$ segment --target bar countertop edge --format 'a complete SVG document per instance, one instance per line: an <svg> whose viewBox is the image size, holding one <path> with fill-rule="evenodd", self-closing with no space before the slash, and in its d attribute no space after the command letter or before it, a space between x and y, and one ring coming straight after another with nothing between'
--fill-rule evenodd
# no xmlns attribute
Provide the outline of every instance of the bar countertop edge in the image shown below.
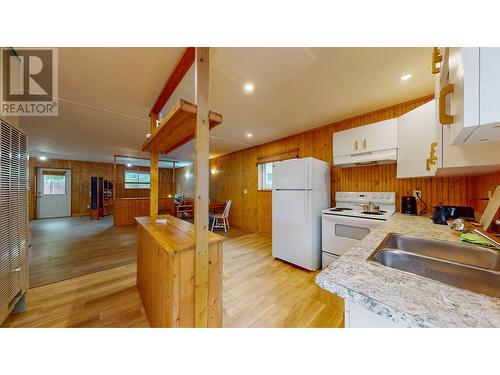
<svg viewBox="0 0 500 375"><path fill-rule="evenodd" d="M148 216L135 217L135 221L155 239L167 252L172 253L194 249L196 245L195 230L194 225L188 222L167 214L168 215L159 215L157 220L153 220ZM223 242L225 238L217 234L208 231L208 238L209 244Z"/></svg>

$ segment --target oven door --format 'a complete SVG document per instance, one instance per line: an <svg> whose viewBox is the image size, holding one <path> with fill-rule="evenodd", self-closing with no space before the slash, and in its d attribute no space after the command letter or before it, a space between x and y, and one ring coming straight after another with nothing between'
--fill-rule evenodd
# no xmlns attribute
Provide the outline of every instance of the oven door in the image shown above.
<svg viewBox="0 0 500 375"><path fill-rule="evenodd" d="M322 251L335 255L340 256L346 253L351 248L361 241L364 237L370 233L371 228L374 228L382 223L383 221L371 219L358 218L336 215L322 214Z"/></svg>

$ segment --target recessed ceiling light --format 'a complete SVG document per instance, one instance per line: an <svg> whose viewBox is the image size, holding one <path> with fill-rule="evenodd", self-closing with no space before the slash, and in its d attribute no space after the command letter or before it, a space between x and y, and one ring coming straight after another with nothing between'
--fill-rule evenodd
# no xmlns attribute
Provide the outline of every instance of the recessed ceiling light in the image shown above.
<svg viewBox="0 0 500 375"><path fill-rule="evenodd" d="M251 133L247 133L246 136L248 138L252 138L253 136L253 134Z"/></svg>
<svg viewBox="0 0 500 375"><path fill-rule="evenodd" d="M245 83L244 86L244 92L248 94L253 93L254 89L254 87L253 83Z"/></svg>
<svg viewBox="0 0 500 375"><path fill-rule="evenodd" d="M128 167L132 167L132 164L131 163L127 163L126 166Z"/></svg>
<svg viewBox="0 0 500 375"><path fill-rule="evenodd" d="M41 156L40 155L39 160L44 161L48 160L47 159L47 157L45 156Z"/></svg>
<svg viewBox="0 0 500 375"><path fill-rule="evenodd" d="M406 74L400 77L402 78L399 79L403 80L407 80L411 78L412 76L412 74Z"/></svg>

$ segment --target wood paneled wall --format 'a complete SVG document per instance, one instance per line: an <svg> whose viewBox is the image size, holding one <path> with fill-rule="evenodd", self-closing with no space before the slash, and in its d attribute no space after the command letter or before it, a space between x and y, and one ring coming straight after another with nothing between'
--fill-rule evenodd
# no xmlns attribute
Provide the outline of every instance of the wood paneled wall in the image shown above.
<svg viewBox="0 0 500 375"><path fill-rule="evenodd" d="M135 217L144 216L150 216L150 201L149 197L140 197L138 198L118 198L114 200L114 207L113 224L117 226L131 225L135 225ZM173 197L160 197L158 200L158 210L159 214L167 214L174 215L174 210Z"/></svg>
<svg viewBox="0 0 500 375"><path fill-rule="evenodd" d="M216 168L218 173L210 176L210 199L216 201L233 200L230 216L230 224L267 236L271 236L272 208L271 192L257 190L258 174L256 164L257 158L289 151L298 148L300 157L314 157L332 163L333 154L332 143L332 134L335 132L397 117L431 100L433 95L424 97L337 122L318 128L261 145L215 158L210 161L210 168ZM487 196L487 190L493 190L499 180L499 173L478 177L422 178L396 179L396 164L348 168L332 168L331 176L332 188L332 206L335 191L396 191L398 210L400 203L400 198L405 195L412 195L413 190L421 190L429 210L437 204L469 205L473 199ZM192 193L192 181L187 180L184 176L186 168L176 170L177 179L176 190L188 196ZM483 209L475 203L476 210Z"/></svg>
<svg viewBox="0 0 500 375"><path fill-rule="evenodd" d="M29 184L30 188L29 199L29 215L30 221L36 217L36 168L59 168L72 170L72 193L71 212L72 216L83 216L89 214L89 209L87 208L90 203L90 177L95 176L101 176L108 180L113 180L113 163L107 163L51 159L45 161L41 161L36 158L31 158L29 164ZM117 185L117 196L122 197L145 197L149 196L149 189L123 189L124 169L124 165L117 165L117 178L122 180ZM166 196L173 193L173 170L161 168L160 171L160 188L161 196Z"/></svg>
<svg viewBox="0 0 500 375"><path fill-rule="evenodd" d="M474 180L474 198L488 198L488 194L490 191L492 195L495 190L496 186L500 185L500 171L496 172L478 176ZM480 212L484 212L485 207L486 209L487 201L485 200L474 201L474 207L476 211ZM495 219L500 219L500 212L498 212Z"/></svg>
<svg viewBox="0 0 500 375"><path fill-rule="evenodd" d="M90 177L95 176L101 176L107 179L111 180L113 175L113 164L79 161L50 159L46 161L41 161L36 158L31 158L29 163L30 171L29 181L30 187L30 220L36 218L36 168L60 168L72 170L71 207L71 212L72 216L80 216L89 214L89 210L87 207L90 203L89 191L90 189Z"/></svg>
<svg viewBox="0 0 500 375"><path fill-rule="evenodd" d="M184 195L192 201L194 197L194 165L190 165L182 168L175 169L175 180L176 184L175 193Z"/></svg>

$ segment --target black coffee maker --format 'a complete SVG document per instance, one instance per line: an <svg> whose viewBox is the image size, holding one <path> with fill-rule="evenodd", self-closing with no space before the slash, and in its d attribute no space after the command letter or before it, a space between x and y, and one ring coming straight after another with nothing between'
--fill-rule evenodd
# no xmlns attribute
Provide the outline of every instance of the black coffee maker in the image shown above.
<svg viewBox="0 0 500 375"><path fill-rule="evenodd" d="M417 205L416 198L413 196L404 196L402 197L401 206L401 212L405 214L412 215L417 215Z"/></svg>

